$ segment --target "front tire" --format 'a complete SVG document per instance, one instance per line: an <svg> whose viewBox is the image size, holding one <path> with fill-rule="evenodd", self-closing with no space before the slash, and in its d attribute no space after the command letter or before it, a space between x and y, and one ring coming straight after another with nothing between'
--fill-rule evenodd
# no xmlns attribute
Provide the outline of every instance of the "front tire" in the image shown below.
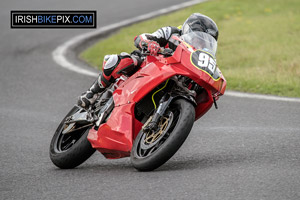
<svg viewBox="0 0 300 200"><path fill-rule="evenodd" d="M131 153L131 161L133 165L137 170L142 171L151 171L159 167L169 160L177 151L185 141L192 128L195 118L195 110L192 104L187 101L183 99L179 99L170 104L165 116L161 118L161 120L159 123L160 135L154 134L145 133L142 129L139 133L134 142L133 147Z"/></svg>
<svg viewBox="0 0 300 200"><path fill-rule="evenodd" d="M91 126L89 126L73 132L72 133L62 134L64 127L64 123L67 117L73 114L79 110L78 106L74 106L71 110L61 122L56 131L51 141L50 148L50 158L54 165L60 168L65 169L69 169L74 168L78 166L87 160L95 151L91 146L91 145L87 139L87 136Z"/></svg>

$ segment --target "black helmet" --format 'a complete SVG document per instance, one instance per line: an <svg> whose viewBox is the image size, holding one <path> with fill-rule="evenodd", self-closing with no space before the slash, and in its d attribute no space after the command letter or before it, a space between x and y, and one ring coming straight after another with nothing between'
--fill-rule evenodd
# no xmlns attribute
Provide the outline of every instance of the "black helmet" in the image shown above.
<svg viewBox="0 0 300 200"><path fill-rule="evenodd" d="M182 34L186 34L190 32L198 31L207 33L209 34L217 40L218 38L218 28L215 22L210 18L206 16L199 13L193 13L184 23L182 29Z"/></svg>

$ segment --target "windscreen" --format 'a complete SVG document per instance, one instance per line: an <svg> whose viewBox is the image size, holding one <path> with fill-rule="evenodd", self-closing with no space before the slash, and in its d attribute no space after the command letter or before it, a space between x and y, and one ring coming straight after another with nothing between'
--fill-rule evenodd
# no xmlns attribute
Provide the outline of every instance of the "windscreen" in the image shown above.
<svg viewBox="0 0 300 200"><path fill-rule="evenodd" d="M215 56L216 55L217 47L217 42L212 36L208 34L203 32L195 31L196 32L191 32L187 34L182 35L181 38L187 43L198 49L209 52Z"/></svg>

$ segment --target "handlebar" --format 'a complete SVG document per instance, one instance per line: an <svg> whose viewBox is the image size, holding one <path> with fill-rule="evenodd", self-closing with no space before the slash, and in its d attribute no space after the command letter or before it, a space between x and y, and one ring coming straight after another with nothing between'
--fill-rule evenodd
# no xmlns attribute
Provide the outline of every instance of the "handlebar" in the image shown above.
<svg viewBox="0 0 300 200"><path fill-rule="evenodd" d="M158 53L159 55L170 56L172 55L174 51L172 49L168 48L161 48L159 52ZM146 49L148 48L144 48L141 53L143 55L141 56L146 56L150 55L150 52Z"/></svg>

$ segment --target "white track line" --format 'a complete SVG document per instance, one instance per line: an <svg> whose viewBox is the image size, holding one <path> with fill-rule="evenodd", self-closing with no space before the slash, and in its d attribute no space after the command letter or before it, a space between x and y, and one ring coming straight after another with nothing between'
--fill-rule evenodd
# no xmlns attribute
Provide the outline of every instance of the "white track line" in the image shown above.
<svg viewBox="0 0 300 200"><path fill-rule="evenodd" d="M65 57L68 51L73 48L80 44L84 41L108 31L111 31L117 28L119 28L145 20L161 15L165 14L187 7L200 3L207 1L208 0L194 0L186 2L180 4L142 15L132 18L100 28L92 32L85 33L81 35L75 37L71 39L59 46L52 52L52 56L55 62L62 67L75 72L78 73L94 77L98 77L98 73L88 70L74 64ZM244 98L248 98L270 100L282 101L293 102L300 102L300 98L293 98L283 97L264 95L244 93L230 91L226 91L225 95L230 96Z"/></svg>
<svg viewBox="0 0 300 200"><path fill-rule="evenodd" d="M97 77L98 75L97 73L84 69L81 67L74 64L66 58L66 55L68 51L84 41L88 40L88 39L108 31L125 26L136 23L137 22L145 20L161 15L168 13L206 1L207 0L194 0L192 1L186 2L166 8L156 11L152 12L132 18L113 24L106 26L96 30L96 31L86 33L75 37L64 43L55 49L52 53L53 58L57 64L69 70L82 74L90 76Z"/></svg>
<svg viewBox="0 0 300 200"><path fill-rule="evenodd" d="M226 91L225 94L225 96L230 96L234 97L247 98L257 99L268 100L282 101L289 102L296 102L300 103L300 98L281 97L277 96L267 95L256 94L246 93L231 91Z"/></svg>

